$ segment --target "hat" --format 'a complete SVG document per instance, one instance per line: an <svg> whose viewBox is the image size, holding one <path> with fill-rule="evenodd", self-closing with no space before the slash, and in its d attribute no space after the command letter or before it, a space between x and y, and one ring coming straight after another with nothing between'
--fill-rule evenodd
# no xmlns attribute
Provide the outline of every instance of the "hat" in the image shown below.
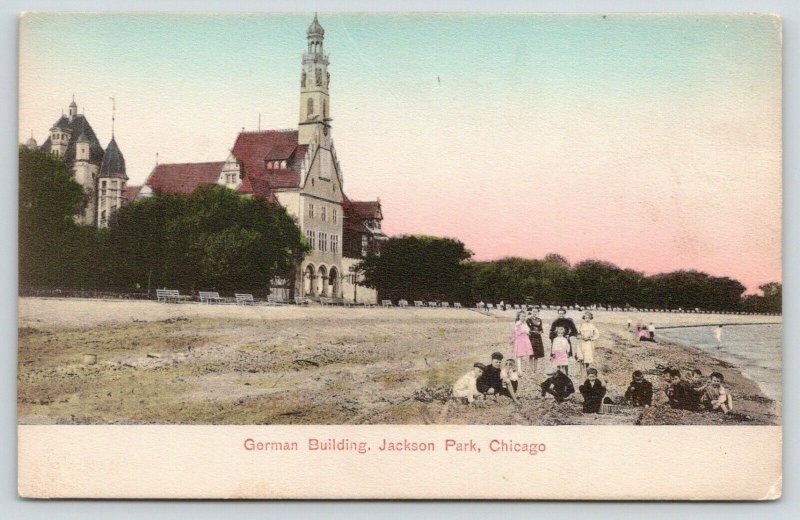
<svg viewBox="0 0 800 520"><path fill-rule="evenodd" d="M502 360L504 356L503 355L501 352L495 352L491 354L491 359L497 359Z"/></svg>

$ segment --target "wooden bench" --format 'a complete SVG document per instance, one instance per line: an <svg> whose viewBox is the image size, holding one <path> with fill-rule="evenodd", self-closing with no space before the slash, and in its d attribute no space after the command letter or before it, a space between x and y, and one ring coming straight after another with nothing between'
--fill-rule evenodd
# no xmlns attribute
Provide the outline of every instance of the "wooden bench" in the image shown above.
<svg viewBox="0 0 800 520"><path fill-rule="evenodd" d="M443 302L439 305L443 308L449 308L450 306L448 302Z"/></svg>
<svg viewBox="0 0 800 520"><path fill-rule="evenodd" d="M256 303L254 299L252 294L235 293L235 299L237 305L255 305Z"/></svg>
<svg viewBox="0 0 800 520"><path fill-rule="evenodd" d="M422 301L414 301L414 305L416 308L420 308L424 307L424 305Z"/></svg>
<svg viewBox="0 0 800 520"><path fill-rule="evenodd" d="M157 297L157 301L167 303L171 301L176 303L189 300L191 297L187 295L180 295L179 290L160 289L156 289Z"/></svg>
<svg viewBox="0 0 800 520"><path fill-rule="evenodd" d="M462 304L459 302L454 302L453 304L453 308L462 308Z"/></svg>
<svg viewBox="0 0 800 520"><path fill-rule="evenodd" d="M485 304L485 308L488 310L494 309L494 304L488 303L489 304Z"/></svg>
<svg viewBox="0 0 800 520"><path fill-rule="evenodd" d="M408 307L408 301L404 299L400 299L402 300L398 300L398 307L399 307L403 308Z"/></svg>
<svg viewBox="0 0 800 520"><path fill-rule="evenodd" d="M438 307L438 306L437 302L433 301L428 302L428 308L434 308Z"/></svg>
<svg viewBox="0 0 800 520"><path fill-rule="evenodd" d="M224 300L220 296L218 292L210 292L200 291L199 294L200 302L208 304L211 303L220 303Z"/></svg>
<svg viewBox="0 0 800 520"><path fill-rule="evenodd" d="M385 307L392 307L393 305L392 301L390 300L382 300L382 306Z"/></svg>

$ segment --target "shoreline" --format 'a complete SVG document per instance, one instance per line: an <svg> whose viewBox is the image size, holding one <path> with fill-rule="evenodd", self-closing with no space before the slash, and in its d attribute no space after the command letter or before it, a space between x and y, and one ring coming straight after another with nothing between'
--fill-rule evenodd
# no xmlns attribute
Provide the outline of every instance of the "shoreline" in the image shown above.
<svg viewBox="0 0 800 520"><path fill-rule="evenodd" d="M468 406L448 400L451 385L477 361L486 363L493 350L509 354L508 340L513 321L513 311L495 311L489 315L464 309L370 309L246 307L123 301L114 302L20 298L19 305L17 421L21 424L508 424L537 425L580 424L781 424L781 417L773 410L775 404L743 370L696 347L666 340L657 344L631 342L624 321L644 316L657 323L697 323L720 319L719 315L595 312L595 322L602 335L595 348L595 364L612 397L622 397L633 370L640 369L657 390L661 384L661 371L666 367L701 369L705 375L718 369L734 396L734 413L685 412L657 406L646 410L626 408L616 415L582 415L579 395L560 405L538 397L538 384L546 378L544 365L535 376L528 369L521 374L520 406L505 398ZM544 310L540 315L548 327L556 313ZM744 322L749 316L724 316L730 322ZM96 363L84 364L84 354L98 355ZM570 371L576 389L582 382Z"/></svg>

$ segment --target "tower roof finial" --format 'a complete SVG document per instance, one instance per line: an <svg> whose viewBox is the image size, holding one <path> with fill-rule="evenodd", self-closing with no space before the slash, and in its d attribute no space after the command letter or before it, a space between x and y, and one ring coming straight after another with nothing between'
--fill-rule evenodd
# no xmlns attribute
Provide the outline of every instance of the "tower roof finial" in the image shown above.
<svg viewBox="0 0 800 520"><path fill-rule="evenodd" d="M108 98L112 101L112 133L112 141L114 138L115 116L115 97L111 96L113 97Z"/></svg>
<svg viewBox="0 0 800 520"><path fill-rule="evenodd" d="M315 12L314 18L311 24L308 28L307 33L308 36L319 35L317 36L323 37L325 32L323 28L319 22L318 19L317 13Z"/></svg>

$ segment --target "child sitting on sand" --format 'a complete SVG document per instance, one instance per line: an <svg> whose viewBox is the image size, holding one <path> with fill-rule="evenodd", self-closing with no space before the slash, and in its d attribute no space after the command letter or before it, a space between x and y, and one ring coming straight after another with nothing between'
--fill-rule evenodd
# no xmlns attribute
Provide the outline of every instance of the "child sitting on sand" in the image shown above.
<svg viewBox="0 0 800 520"><path fill-rule="evenodd" d="M510 396L513 401L518 404L517 393L519 382L519 374L516 367L515 361L512 359L507 359L500 373L504 391L503 392Z"/></svg>
<svg viewBox="0 0 800 520"><path fill-rule="evenodd" d="M624 395L625 399L631 406L640 407L648 407L652 405L653 391L653 385L649 381L645 380L641 371L637 370L632 373L632 380Z"/></svg>
<svg viewBox="0 0 800 520"><path fill-rule="evenodd" d="M571 348L569 341L566 337L566 328L561 326L556 328L556 337L553 338L551 342L551 359L554 365L566 375L568 376L568 359Z"/></svg>
<svg viewBox="0 0 800 520"><path fill-rule="evenodd" d="M502 381L500 375L500 371L502 364L503 354L499 352L494 352L491 356L491 364L485 367L482 373L476 382L477 388L480 393L486 395L497 395L503 390Z"/></svg>
<svg viewBox="0 0 800 520"><path fill-rule="evenodd" d="M541 396L545 398L547 394L553 395L557 403L561 403L575 392L574 386L570 378L557 368L553 372L549 373L549 377L541 384Z"/></svg>
<svg viewBox="0 0 800 520"><path fill-rule="evenodd" d="M481 363L475 363L470 371L457 380L453 387L452 394L453 398L461 400L466 399L468 404L471 404L477 396L481 395L477 388L476 381L483 373L486 366Z"/></svg>
<svg viewBox="0 0 800 520"><path fill-rule="evenodd" d="M669 398L669 403L672 408L695 411L699 408L699 397L692 387L689 381L682 378L681 373L679 369L671 369L671 384L666 391Z"/></svg>
<svg viewBox="0 0 800 520"><path fill-rule="evenodd" d="M587 369L587 378L583 385L579 386L579 390L582 395L584 400L583 407L583 413L599 413L603 398L606 393L606 389L597 378L599 372L594 368Z"/></svg>
<svg viewBox="0 0 800 520"><path fill-rule="evenodd" d="M718 372L713 372L710 376L710 383L705 388L700 402L705 405L707 409L714 410L720 410L728 414L732 409L732 397L730 393L723 384L724 380L724 376Z"/></svg>

